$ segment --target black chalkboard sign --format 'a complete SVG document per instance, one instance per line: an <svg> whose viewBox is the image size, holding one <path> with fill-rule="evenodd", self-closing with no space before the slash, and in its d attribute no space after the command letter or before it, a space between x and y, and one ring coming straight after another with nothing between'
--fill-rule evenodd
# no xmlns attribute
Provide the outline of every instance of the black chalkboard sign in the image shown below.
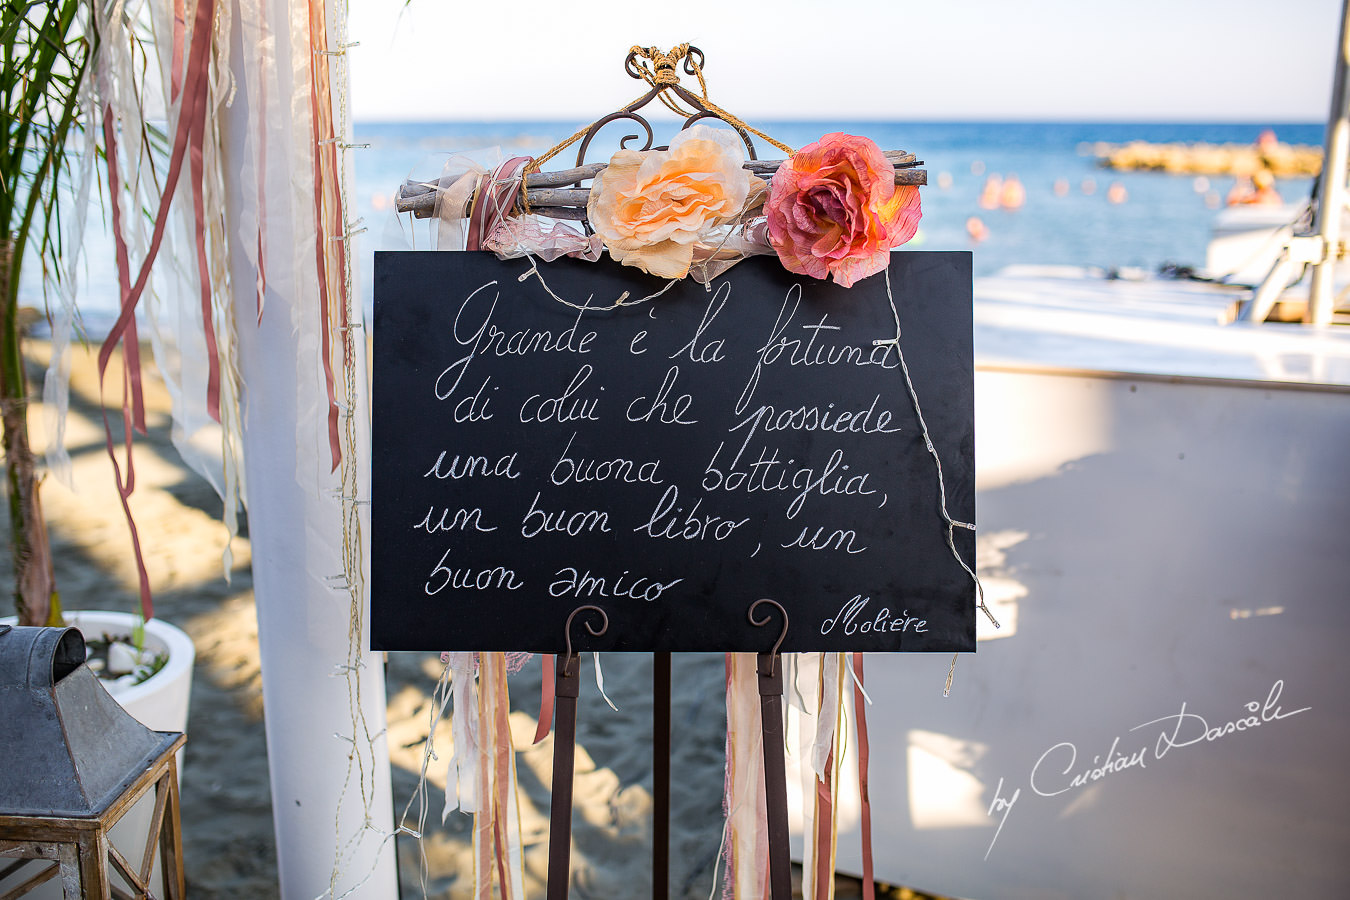
<svg viewBox="0 0 1350 900"><path fill-rule="evenodd" d="M903 356L943 470L948 512L957 521L974 523L972 288L969 252L893 253L889 274L895 312L882 273L846 289L788 273L772 256L745 260L706 288L690 279L643 303L666 283L610 261L540 263L537 278L528 260L502 261L487 253L384 252L375 256L371 630L374 649L562 651L565 619L580 604L600 605L610 617L608 633L577 643L587 649L761 651L771 647L779 626L750 626L746 611L757 598L777 599L791 615L783 650L974 650L974 585L953 555L940 512L939 483L895 347L873 343L895 337L898 312ZM974 567L974 533L958 527L954 548Z"/></svg>

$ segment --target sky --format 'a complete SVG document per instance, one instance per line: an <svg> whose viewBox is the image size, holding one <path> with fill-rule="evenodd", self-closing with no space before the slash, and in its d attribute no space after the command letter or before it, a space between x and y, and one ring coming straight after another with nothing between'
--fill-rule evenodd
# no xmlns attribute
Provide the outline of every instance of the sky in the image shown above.
<svg viewBox="0 0 1350 900"><path fill-rule="evenodd" d="M592 120L637 98L645 86L626 75L622 64L631 45L670 47L687 41L703 50L710 99L746 120L762 120L1299 121L1326 120L1342 3L1338 0L1004 0L658 0L563 2L555 0L349 0L349 39L361 43L352 52L352 109L356 120Z"/></svg>

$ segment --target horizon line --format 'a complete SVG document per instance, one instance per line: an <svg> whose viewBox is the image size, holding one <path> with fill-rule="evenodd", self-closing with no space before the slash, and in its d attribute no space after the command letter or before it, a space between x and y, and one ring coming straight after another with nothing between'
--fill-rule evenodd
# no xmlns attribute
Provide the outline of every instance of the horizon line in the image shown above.
<svg viewBox="0 0 1350 900"><path fill-rule="evenodd" d="M967 124L1012 125L1035 124L1094 125L1146 125L1169 124L1184 125L1325 126L1325 119L1298 119L1253 117L1231 118L1186 118L1170 116L1153 118L1133 117L1008 117L917 117L893 118L874 116L816 116L783 118L771 117L758 118L754 121L788 124L812 124L838 122L925 124ZM560 117L478 117L406 118L353 115L353 123L377 124L575 124L579 119ZM661 117L656 121L680 121L673 116Z"/></svg>

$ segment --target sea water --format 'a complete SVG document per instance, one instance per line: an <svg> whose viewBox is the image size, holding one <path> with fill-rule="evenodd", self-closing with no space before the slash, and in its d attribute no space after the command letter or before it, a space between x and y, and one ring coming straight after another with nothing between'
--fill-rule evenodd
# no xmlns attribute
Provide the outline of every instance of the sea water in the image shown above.
<svg viewBox="0 0 1350 900"><path fill-rule="evenodd" d="M868 136L884 149L915 152L930 175L922 194L923 220L911 247L918 249L971 249L977 278L1017 263L1083 265L1106 269L1136 267L1152 271L1167 263L1201 267L1215 207L1235 183L1231 176L1208 176L1207 185L1192 176L1149 172L1117 172L1102 168L1091 151L1095 143L1163 142L1252 144L1264 128L1272 128L1283 143L1318 145L1324 140L1321 123L1118 123L874 122L822 121L814 122L754 122L756 127L790 146L799 147L835 130ZM586 123L570 122L492 122L355 123L354 143L370 145L353 152L355 213L366 230L357 237L358 289L362 306L369 311L374 251L409 246L409 217L394 215L392 197L403 179L436 179L448 156L464 153L486 162L495 156L539 155ZM79 303L93 323L117 306L111 243L94 215ZM1025 188L1025 202L1015 210L980 208L979 197L987 177L1016 175ZM602 131L588 150L586 162L603 161L614 151L625 134L639 129L630 122L617 122ZM1311 179L1284 179L1276 186L1286 202L1306 200L1312 189ZM30 265L20 302L41 307L42 293ZM549 162L548 168L565 168L576 163L576 145ZM657 144L667 142L678 124L654 121ZM988 233L978 243L969 236L967 222L977 216ZM758 140L755 147L760 158L782 158L779 150ZM1112 202L1107 195L1113 182L1124 188L1124 202ZM1062 195L1054 190L1057 180L1068 185Z"/></svg>

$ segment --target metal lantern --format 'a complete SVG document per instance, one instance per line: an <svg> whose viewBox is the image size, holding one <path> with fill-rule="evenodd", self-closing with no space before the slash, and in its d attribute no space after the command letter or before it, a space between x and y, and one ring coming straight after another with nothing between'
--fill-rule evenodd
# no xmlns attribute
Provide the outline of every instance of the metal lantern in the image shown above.
<svg viewBox="0 0 1350 900"><path fill-rule="evenodd" d="M151 731L123 710L85 664L85 641L76 628L0 627L0 886L0 898L20 898L39 885L59 876L66 899L132 897L138 900L179 900L184 894L176 752L185 743L183 734ZM153 787L154 809L142 859L130 861L110 842L109 830ZM158 844L164 892L156 893L149 887ZM126 884L114 886L114 875Z"/></svg>

